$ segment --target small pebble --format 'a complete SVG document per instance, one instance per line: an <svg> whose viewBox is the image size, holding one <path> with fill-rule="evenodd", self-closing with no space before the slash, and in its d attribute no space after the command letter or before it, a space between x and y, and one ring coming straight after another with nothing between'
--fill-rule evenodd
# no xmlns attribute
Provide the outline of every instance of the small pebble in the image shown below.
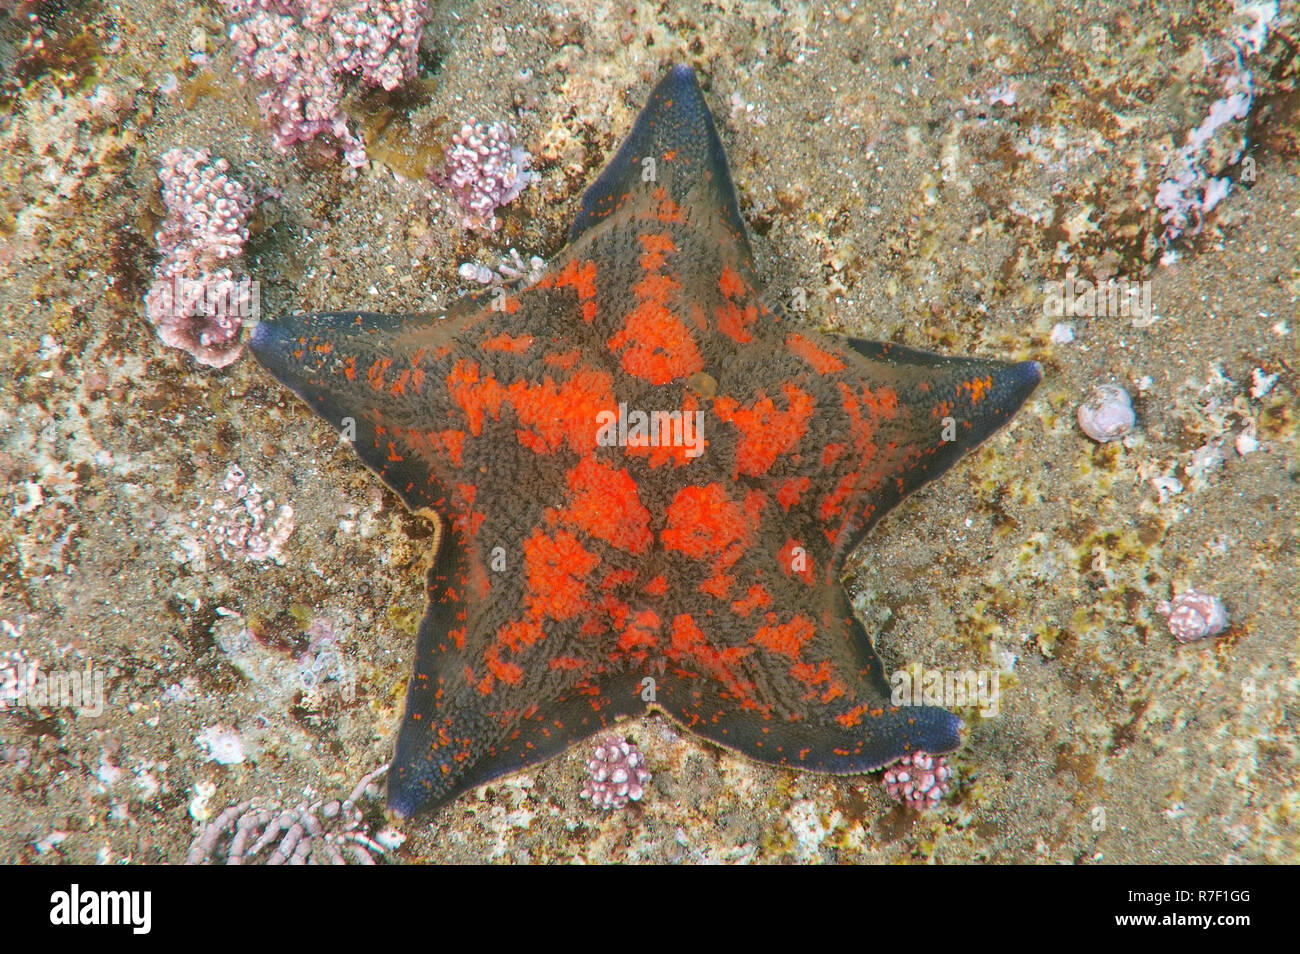
<svg viewBox="0 0 1300 954"><path fill-rule="evenodd" d="M1058 323L1054 325L1050 335L1050 340L1055 344L1067 344L1075 341L1075 332L1071 325L1064 323Z"/></svg>

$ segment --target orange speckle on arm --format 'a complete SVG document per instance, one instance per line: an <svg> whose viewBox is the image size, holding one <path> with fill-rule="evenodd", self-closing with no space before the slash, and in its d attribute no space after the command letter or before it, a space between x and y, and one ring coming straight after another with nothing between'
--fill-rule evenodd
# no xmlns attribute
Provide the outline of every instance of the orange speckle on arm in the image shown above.
<svg viewBox="0 0 1300 954"><path fill-rule="evenodd" d="M765 588L760 585L756 584L750 587L745 599L734 601L731 605L732 612L743 617L747 617L756 609L764 609L772 604L772 598Z"/></svg>
<svg viewBox="0 0 1300 954"><path fill-rule="evenodd" d="M488 647L484 655L486 664L491 675L510 685L518 685L523 679L523 669L515 664L501 659L498 646L493 645Z"/></svg>
<svg viewBox="0 0 1300 954"><path fill-rule="evenodd" d="M573 526L620 549L633 553L644 553L654 539L650 530L651 515L641 501L636 483L625 469L616 469L588 455L568 472L569 502L559 512L561 519Z"/></svg>
<svg viewBox="0 0 1300 954"><path fill-rule="evenodd" d="M576 293L579 301L585 303L582 312L584 320L589 323L595 318L596 308L593 300L596 294L595 280L597 273L597 265L591 261L579 261L575 259L569 261L561 272L555 276L554 285L558 288L571 287Z"/></svg>
<svg viewBox="0 0 1300 954"><path fill-rule="evenodd" d="M465 432L457 430L445 430L440 432L439 436L453 466L461 467Z"/></svg>
<svg viewBox="0 0 1300 954"><path fill-rule="evenodd" d="M648 581L642 588L642 592L648 595L655 596L662 596L667 590L667 585L666 578L661 574Z"/></svg>
<svg viewBox="0 0 1300 954"><path fill-rule="evenodd" d="M574 535L564 530L549 535L537 530L524 543L525 566L527 578L527 588L525 599L529 612L536 617L546 616L558 620L570 619L579 615L587 606L587 577L600 562L599 558L585 549Z"/></svg>
<svg viewBox="0 0 1300 954"><path fill-rule="evenodd" d="M555 353L547 353L543 359L546 364L558 368L566 370L571 370L579 362L581 355L579 351L575 350Z"/></svg>
<svg viewBox="0 0 1300 954"><path fill-rule="evenodd" d="M730 500L725 490L717 482L701 486L688 486L679 491L668 508L661 541L665 549L678 552L697 560L716 557L715 567L724 569L739 559L752 540L752 530L741 508Z"/></svg>
<svg viewBox="0 0 1300 954"><path fill-rule="evenodd" d="M702 370L704 364L695 341L685 324L660 304L648 299L638 304L627 316L623 328L608 340L607 347L613 354L621 353L621 363L625 371L652 384L664 384Z"/></svg>
<svg viewBox="0 0 1300 954"><path fill-rule="evenodd" d="M482 342L481 349L488 351L497 351L518 354L522 354L530 348L536 339L530 334L513 336L503 332Z"/></svg>
<svg viewBox="0 0 1300 954"><path fill-rule="evenodd" d="M814 562L813 557L799 542L792 539L788 539L778 554L778 562L782 571L786 576L799 578L805 583L811 585L814 581Z"/></svg>
<svg viewBox="0 0 1300 954"><path fill-rule="evenodd" d="M382 390L384 385L384 376L387 370L392 365L392 359L386 358L374 361L367 371L367 376L368 382L371 388L376 391Z"/></svg>
<svg viewBox="0 0 1300 954"><path fill-rule="evenodd" d="M973 379L960 383L957 388L958 392L964 391L968 392L971 405L977 405L986 395L992 391L993 383L991 376Z"/></svg>
<svg viewBox="0 0 1300 954"><path fill-rule="evenodd" d="M846 728L853 728L861 724L863 716L867 714L870 710L869 704L861 704L836 716L836 721Z"/></svg>
<svg viewBox="0 0 1300 954"><path fill-rule="evenodd" d="M786 480L778 490L776 496L776 500L786 512L798 502L811 485L811 479L805 476Z"/></svg>
<svg viewBox="0 0 1300 954"><path fill-rule="evenodd" d="M498 420L501 404L508 394L492 375L480 378L479 364L462 358L453 366L446 378L447 390L454 403L460 407L468 419L470 433L474 436L480 436L485 413Z"/></svg>
<svg viewBox="0 0 1300 954"><path fill-rule="evenodd" d="M770 612L767 616L768 625L760 627L750 641L766 649L770 652L785 656L796 661L802 652L802 647L815 635L815 627L812 621L801 614L784 623L776 623L776 614Z"/></svg>
<svg viewBox="0 0 1300 954"><path fill-rule="evenodd" d="M744 344L754 340L749 328L758 319L758 311L753 304L746 305L742 312L733 301L729 301L715 309L715 314L718 330L725 334L737 343Z"/></svg>
<svg viewBox="0 0 1300 954"><path fill-rule="evenodd" d="M802 335L793 332L786 338L786 345L791 351L806 362L816 371L820 374L834 373L843 370L845 366L844 362L837 356L823 349L817 343Z"/></svg>
<svg viewBox="0 0 1300 954"><path fill-rule="evenodd" d="M720 275L718 285L720 291L726 298L737 298L746 292L746 285L738 273L729 267L724 267Z"/></svg>
<svg viewBox="0 0 1300 954"><path fill-rule="evenodd" d="M762 392L748 407L742 407L731 397L718 397L714 403L714 410L721 420L733 425L740 433L741 437L737 450L737 475L759 476L768 472L779 457L795 449L804 437L815 406L811 396L793 385L785 384L782 388L788 406L788 410L778 410L774 402Z"/></svg>
<svg viewBox="0 0 1300 954"><path fill-rule="evenodd" d="M502 625L497 632L497 641L500 645L509 649L514 652L534 645L545 639L545 633L537 622L532 620L515 620Z"/></svg>
<svg viewBox="0 0 1300 954"><path fill-rule="evenodd" d="M656 271L666 265L666 255L677 251L677 247L671 236L665 233L642 233L638 235L638 239L644 250L639 262L642 269L648 271Z"/></svg>

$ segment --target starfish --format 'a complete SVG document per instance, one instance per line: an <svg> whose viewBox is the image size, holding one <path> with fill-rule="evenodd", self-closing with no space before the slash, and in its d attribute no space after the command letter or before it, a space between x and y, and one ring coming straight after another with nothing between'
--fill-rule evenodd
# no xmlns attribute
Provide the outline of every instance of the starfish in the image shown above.
<svg viewBox="0 0 1300 954"><path fill-rule="evenodd" d="M388 804L401 817L433 809L496 777L533 766L624 717L657 709L703 738L767 764L838 774L869 772L915 751L946 753L960 744L961 721L942 707L892 705L883 667L839 580L846 559L866 534L904 495L936 477L1010 418L1041 379L1038 364L940 356L898 345L829 335L798 325L761 292L722 145L694 73L679 65L662 78L615 158L584 195L564 250L537 281L465 300L446 314L303 313L258 325L249 344L260 364L349 439L363 462L414 511L435 517L439 528L405 707L389 777Z"/></svg>

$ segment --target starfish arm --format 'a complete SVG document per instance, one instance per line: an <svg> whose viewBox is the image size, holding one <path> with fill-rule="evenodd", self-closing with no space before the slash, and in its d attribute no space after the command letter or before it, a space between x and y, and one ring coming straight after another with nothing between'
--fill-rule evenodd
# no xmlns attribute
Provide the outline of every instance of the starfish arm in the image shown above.
<svg viewBox="0 0 1300 954"><path fill-rule="evenodd" d="M488 598L480 568L459 530L454 527L440 534L436 560L427 577L428 605L418 633L414 667L388 781L388 807L403 818L431 811L478 785L543 762L642 706L635 693L634 674L605 672L582 651L574 626L509 624L496 627L500 603L511 604L519 596L508 587L494 601Z"/></svg>
<svg viewBox="0 0 1300 954"><path fill-rule="evenodd" d="M851 708L815 715L797 721L761 723L742 713L728 712L716 721L703 722L699 717L700 703L664 710L690 731L750 759L780 767L842 775L858 774L875 771L917 750L939 755L955 750L961 743L961 720L945 709L933 706L893 707L887 704L870 705L858 712Z"/></svg>
<svg viewBox="0 0 1300 954"><path fill-rule="evenodd" d="M848 375L862 393L889 394L890 412L864 424L858 436L868 430L872 459L868 468L871 477L855 498L856 511L839 536L834 557L837 567L860 543L868 531L904 497L946 472L953 464L1010 421L1041 380L1042 370L1038 362L1008 362L989 359L943 356L895 344L848 338L850 365ZM858 431L859 421L851 422L850 432ZM869 416L867 407L862 408L863 421Z"/></svg>
<svg viewBox="0 0 1300 954"><path fill-rule="evenodd" d="M599 223L616 220L632 200L661 189L659 207L665 218L672 218L671 210L692 209L701 225L710 221L720 226L717 236L730 238L746 263L751 257L747 234L738 208L726 156L695 74L689 67L674 67L655 88L615 157L584 195L569 236L571 244Z"/></svg>
<svg viewBox="0 0 1300 954"><path fill-rule="evenodd" d="M893 705L881 662L839 586L821 585L810 599L831 608L815 620L803 614L777 611L726 621L720 612L702 626L674 619L670 666L655 703L691 731L754 760L807 770L845 774L870 772L917 750L943 754L959 746L961 722L954 714L936 706ZM804 593L799 602L807 605L811 596Z"/></svg>
<svg viewBox="0 0 1300 954"><path fill-rule="evenodd" d="M473 350L462 342L491 322L494 313L483 298L461 301L448 315L425 313L391 315L365 312L300 313L257 325L248 345L260 364L348 440L364 463L414 511L429 510L446 516L445 484L450 472L444 464L454 455L455 429L447 423L450 403L442 392L458 356Z"/></svg>
<svg viewBox="0 0 1300 954"><path fill-rule="evenodd" d="M418 632L414 669L407 691L405 712L398 734L395 754L387 779L389 808L407 818L423 807L443 803L467 787L459 784L480 740L496 732L490 718L477 707L457 706L450 696L458 682L456 670L463 645L467 613L465 597L469 583L467 561L456 531L440 531L435 561L426 578L427 608Z"/></svg>

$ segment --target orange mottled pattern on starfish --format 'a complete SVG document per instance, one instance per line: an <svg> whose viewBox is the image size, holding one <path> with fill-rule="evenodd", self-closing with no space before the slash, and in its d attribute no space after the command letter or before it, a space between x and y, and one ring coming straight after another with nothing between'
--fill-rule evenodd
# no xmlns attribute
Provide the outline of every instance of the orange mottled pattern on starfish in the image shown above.
<svg viewBox="0 0 1300 954"><path fill-rule="evenodd" d="M260 361L351 441L358 455L411 509L435 514L441 527L390 783L390 805L403 815L440 805L477 784L538 762L625 716L659 708L698 735L760 760L822 771L865 772L916 750L947 752L958 744L957 717L941 709L891 707L882 663L839 582L845 558L866 532L907 493L936 476L1007 420L1038 381L1037 366L933 355L896 345L827 335L794 323L762 295L720 142L693 73L677 68L656 88L627 142L584 197L566 248L536 282L467 299L445 313L296 315L260 325L250 345Z"/></svg>

